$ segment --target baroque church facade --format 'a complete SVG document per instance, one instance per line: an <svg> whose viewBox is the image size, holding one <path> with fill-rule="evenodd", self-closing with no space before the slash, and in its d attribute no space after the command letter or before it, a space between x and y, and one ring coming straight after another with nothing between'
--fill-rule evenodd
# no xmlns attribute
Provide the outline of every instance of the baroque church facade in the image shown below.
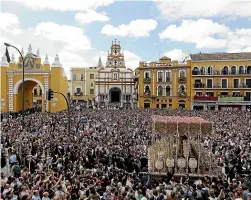
<svg viewBox="0 0 251 200"><path fill-rule="evenodd" d="M102 104L113 103L118 103L122 106L125 104L133 104L133 96L135 92L134 75L134 70L127 68L125 62L124 55L121 49L120 42L115 39L112 43L110 50L108 53L106 62L105 66L101 66L98 71L96 77L95 82L95 86L96 98L95 100Z"/></svg>

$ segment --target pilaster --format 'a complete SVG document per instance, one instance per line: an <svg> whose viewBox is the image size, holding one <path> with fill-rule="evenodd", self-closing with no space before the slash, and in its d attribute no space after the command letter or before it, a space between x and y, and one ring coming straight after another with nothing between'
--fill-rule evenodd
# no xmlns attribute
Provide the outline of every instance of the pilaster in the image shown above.
<svg viewBox="0 0 251 200"><path fill-rule="evenodd" d="M49 103L46 98L46 92L48 91L49 87L49 76L44 76L44 90L45 94L43 94L45 101L45 111L48 112L49 112Z"/></svg>
<svg viewBox="0 0 251 200"><path fill-rule="evenodd" d="M8 75L8 91L9 105L9 110L10 112L13 111L13 75L11 74L12 75Z"/></svg>

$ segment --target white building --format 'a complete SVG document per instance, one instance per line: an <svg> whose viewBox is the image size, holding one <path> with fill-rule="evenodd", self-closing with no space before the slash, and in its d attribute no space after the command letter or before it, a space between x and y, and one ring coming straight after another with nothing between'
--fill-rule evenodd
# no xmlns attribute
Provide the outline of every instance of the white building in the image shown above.
<svg viewBox="0 0 251 200"><path fill-rule="evenodd" d="M96 101L101 102L112 102L110 103L120 102L122 106L124 103L128 103L128 104L132 102L132 98L134 91L134 73L132 69L126 68L125 64L124 55L121 49L120 42L115 40L116 41L112 42L110 53L109 50L106 63L106 67L102 67L98 70L97 75L95 81L96 97L97 95Z"/></svg>

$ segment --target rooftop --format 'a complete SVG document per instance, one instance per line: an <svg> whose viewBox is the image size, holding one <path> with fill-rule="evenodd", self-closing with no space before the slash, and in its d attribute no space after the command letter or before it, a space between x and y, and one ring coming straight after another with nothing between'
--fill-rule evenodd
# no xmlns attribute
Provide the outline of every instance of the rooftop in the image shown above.
<svg viewBox="0 0 251 200"><path fill-rule="evenodd" d="M207 53L191 54L190 56L192 61L196 61L213 60L251 60L251 52L243 52L241 53Z"/></svg>

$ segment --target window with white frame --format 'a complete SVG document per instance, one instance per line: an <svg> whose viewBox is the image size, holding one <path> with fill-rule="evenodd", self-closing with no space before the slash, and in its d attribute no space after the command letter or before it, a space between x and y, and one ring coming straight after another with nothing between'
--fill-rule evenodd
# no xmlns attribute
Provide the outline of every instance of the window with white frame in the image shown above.
<svg viewBox="0 0 251 200"><path fill-rule="evenodd" d="M166 82L170 82L171 80L171 71L166 71Z"/></svg>
<svg viewBox="0 0 251 200"><path fill-rule="evenodd" d="M163 74L160 70L158 73L158 82L162 82L163 80Z"/></svg>
<svg viewBox="0 0 251 200"><path fill-rule="evenodd" d="M239 86L239 79L233 79L233 88L238 88Z"/></svg>
<svg viewBox="0 0 251 200"><path fill-rule="evenodd" d="M148 79L149 77L150 79L150 72L148 71L147 70L144 74L144 78Z"/></svg>
<svg viewBox="0 0 251 200"><path fill-rule="evenodd" d="M158 96L162 96L163 94L163 88L160 84L160 86L158 86Z"/></svg>
<svg viewBox="0 0 251 200"><path fill-rule="evenodd" d="M171 96L171 88L168 84L166 87L166 96Z"/></svg>
<svg viewBox="0 0 251 200"><path fill-rule="evenodd" d="M76 74L73 74L73 81L76 81Z"/></svg>
<svg viewBox="0 0 251 200"><path fill-rule="evenodd" d="M180 70L179 73L179 78L185 78L186 77L186 73L185 70Z"/></svg>
<svg viewBox="0 0 251 200"><path fill-rule="evenodd" d="M228 88L228 80L227 79L223 79L222 78L221 83L222 88Z"/></svg>
<svg viewBox="0 0 251 200"><path fill-rule="evenodd" d="M84 79L84 75L82 73L81 75L81 81L85 80Z"/></svg>

